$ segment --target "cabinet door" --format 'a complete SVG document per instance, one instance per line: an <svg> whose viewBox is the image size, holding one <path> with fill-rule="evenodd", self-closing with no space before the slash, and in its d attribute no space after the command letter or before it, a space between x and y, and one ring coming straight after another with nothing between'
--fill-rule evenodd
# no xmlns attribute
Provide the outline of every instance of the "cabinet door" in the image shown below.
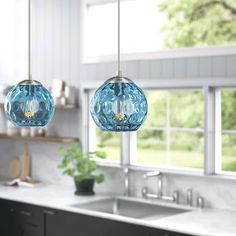
<svg viewBox="0 0 236 236"><path fill-rule="evenodd" d="M3 236L19 236L17 235L16 224L17 219L16 212L16 205L13 203L9 201L4 200L0 200L0 235Z"/></svg>
<svg viewBox="0 0 236 236"><path fill-rule="evenodd" d="M22 225L21 224L18 228L17 226L17 236L43 236L43 235L40 230L39 230L37 225L34 225L26 223Z"/></svg>
<svg viewBox="0 0 236 236"><path fill-rule="evenodd" d="M162 230L141 226L136 225L102 218L85 215L61 211L49 210L45 210L45 236L189 236L187 235L173 232L169 232Z"/></svg>
<svg viewBox="0 0 236 236"><path fill-rule="evenodd" d="M61 211L45 210L45 230L46 236L108 236L188 236L172 232L140 226L132 224L110 220L103 218L89 216Z"/></svg>
<svg viewBox="0 0 236 236"><path fill-rule="evenodd" d="M38 207L33 205L18 203L17 208L17 218L16 225L19 236L44 236L44 228L43 215L43 211L41 207Z"/></svg>
<svg viewBox="0 0 236 236"><path fill-rule="evenodd" d="M43 236L43 213L41 208L27 204L24 204L6 200L0 200L0 235L3 236Z"/></svg>
<svg viewBox="0 0 236 236"><path fill-rule="evenodd" d="M46 209L45 211L44 209L44 219L45 225L44 223L45 231L45 235L43 236L78 236L87 235L83 231L84 226L85 226L83 221L79 215L67 212L50 209Z"/></svg>
<svg viewBox="0 0 236 236"><path fill-rule="evenodd" d="M144 227L126 223L95 217L73 213L61 211L45 210L45 236L105 236L151 236L149 233L149 229L144 228ZM164 236L163 234L159 236Z"/></svg>

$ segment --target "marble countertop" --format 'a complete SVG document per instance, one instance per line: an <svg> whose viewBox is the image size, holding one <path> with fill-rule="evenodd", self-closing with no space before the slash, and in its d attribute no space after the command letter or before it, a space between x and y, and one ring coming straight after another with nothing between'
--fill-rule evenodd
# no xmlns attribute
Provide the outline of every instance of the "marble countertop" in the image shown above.
<svg viewBox="0 0 236 236"><path fill-rule="evenodd" d="M221 210L213 209L194 209L191 211L155 220L135 219L122 216L76 208L72 206L100 199L104 199L112 195L105 195L99 194L87 197L73 195L73 188L65 186L46 184L39 184L36 188L18 187L14 187L0 186L0 198L10 200L22 202L47 207L73 212L82 214L91 215L99 217L141 225L156 228L201 236L236 236L236 211Z"/></svg>

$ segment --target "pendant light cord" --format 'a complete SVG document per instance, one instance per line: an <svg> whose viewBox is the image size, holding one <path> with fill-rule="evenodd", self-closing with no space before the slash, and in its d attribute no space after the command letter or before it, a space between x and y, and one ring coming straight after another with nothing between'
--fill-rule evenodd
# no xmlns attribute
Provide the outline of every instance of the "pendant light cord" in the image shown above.
<svg viewBox="0 0 236 236"><path fill-rule="evenodd" d="M118 70L117 74L118 72L118 77L122 77L122 75L120 63L120 50L121 52L120 47L120 23L121 25L120 20L120 0L118 0L118 66L117 64L118 68Z"/></svg>
<svg viewBox="0 0 236 236"><path fill-rule="evenodd" d="M28 79L31 80L32 80L31 69L31 0L28 0Z"/></svg>

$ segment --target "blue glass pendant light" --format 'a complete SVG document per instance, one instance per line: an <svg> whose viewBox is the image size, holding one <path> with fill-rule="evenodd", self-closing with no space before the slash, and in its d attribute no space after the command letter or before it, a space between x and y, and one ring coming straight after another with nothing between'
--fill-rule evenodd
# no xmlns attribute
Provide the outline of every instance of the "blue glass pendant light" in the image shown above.
<svg viewBox="0 0 236 236"><path fill-rule="evenodd" d="M10 90L6 98L5 103L5 113L9 121L11 121L15 126L24 127L39 127L47 125L51 119L54 113L55 108L54 105L54 101L49 91L38 81L32 80L31 71L31 38L30 31L31 27L30 22L30 13L31 11L30 0L28 0L29 12L29 36L28 59L28 80L22 81Z"/></svg>
<svg viewBox="0 0 236 236"><path fill-rule="evenodd" d="M113 77L109 79L102 85L97 89L91 101L90 108L90 112L94 121L99 128L104 131L118 132L131 131L136 131L143 123L147 115L148 106L146 98L142 90L134 83L130 79L123 77L120 68L120 0L118 0L118 71L117 76Z"/></svg>

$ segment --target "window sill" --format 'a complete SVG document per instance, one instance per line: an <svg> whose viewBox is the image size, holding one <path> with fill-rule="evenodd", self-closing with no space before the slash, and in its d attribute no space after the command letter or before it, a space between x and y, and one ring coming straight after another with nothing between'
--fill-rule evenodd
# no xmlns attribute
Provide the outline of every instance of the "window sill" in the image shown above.
<svg viewBox="0 0 236 236"><path fill-rule="evenodd" d="M119 161L98 161L96 162L99 167L105 167L118 168L122 168L122 166Z"/></svg>
<svg viewBox="0 0 236 236"><path fill-rule="evenodd" d="M163 167L155 166L141 165L133 164L129 166L129 169L137 171L153 171L158 170L163 173L166 174L186 175L189 176L203 176L204 174L202 169L198 169L184 168L173 168Z"/></svg>
<svg viewBox="0 0 236 236"><path fill-rule="evenodd" d="M189 176L192 177L209 179L214 180L220 180L225 181L223 180L230 181L236 181L236 174L232 173L228 174L227 172L223 172L220 174L206 174L201 170L187 169L175 169L159 167L148 166L134 165L130 165L128 166L129 170L144 172L153 171L159 170L161 173L169 175ZM102 167L113 168L122 169L124 166L118 162L103 162L99 161L101 162L97 162L98 167Z"/></svg>

